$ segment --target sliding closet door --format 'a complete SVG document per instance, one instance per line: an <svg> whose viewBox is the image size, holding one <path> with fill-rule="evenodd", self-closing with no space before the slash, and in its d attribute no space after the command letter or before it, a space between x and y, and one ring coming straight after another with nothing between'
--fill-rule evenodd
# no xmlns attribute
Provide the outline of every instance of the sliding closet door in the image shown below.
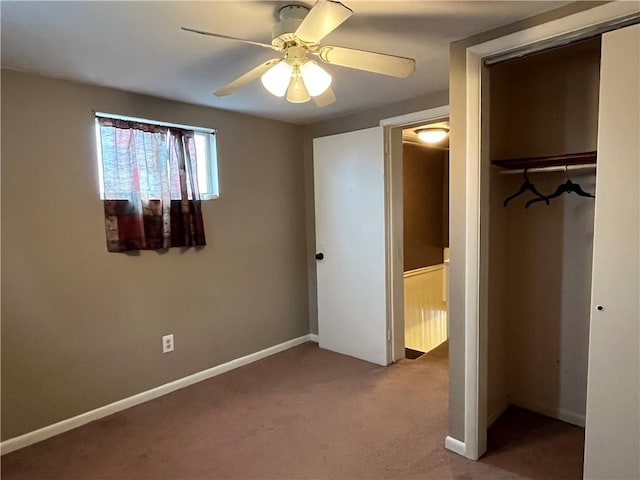
<svg viewBox="0 0 640 480"><path fill-rule="evenodd" d="M640 24L603 35L599 116L598 151L592 299L586 419L585 468L584 476L588 479L640 479L640 309L639 301L640 281L640 236L639 191L640 169Z"/></svg>

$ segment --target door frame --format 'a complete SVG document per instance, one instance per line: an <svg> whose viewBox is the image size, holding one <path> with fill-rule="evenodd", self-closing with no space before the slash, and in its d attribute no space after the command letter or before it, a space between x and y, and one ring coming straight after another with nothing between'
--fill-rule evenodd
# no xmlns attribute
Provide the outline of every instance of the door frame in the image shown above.
<svg viewBox="0 0 640 480"><path fill-rule="evenodd" d="M464 148L463 152L465 177L463 181L465 192L464 207L465 211L464 228L465 277L463 283L465 304L464 309L465 352L464 383L464 441L447 437L446 448L473 460L479 459L486 452L487 414L486 400L487 378L487 310L486 267L488 256L487 243L479 227L488 217L488 158L486 122L481 121L488 118L488 108L484 107L481 92L488 82L484 65L485 59L517 49L539 45L541 50L551 47L554 41L562 42L569 38L578 38L588 31L638 14L640 10L636 2L611 2L476 45L466 47L466 84Z"/></svg>
<svg viewBox="0 0 640 480"><path fill-rule="evenodd" d="M384 143L385 212L386 264L387 302L387 337L391 342L388 351L388 363L390 363L405 357L404 318L404 288L403 284L404 268L403 206L402 162L403 158L402 143L402 129L420 123L433 122L449 118L449 104L438 107L380 120L379 124L383 127Z"/></svg>

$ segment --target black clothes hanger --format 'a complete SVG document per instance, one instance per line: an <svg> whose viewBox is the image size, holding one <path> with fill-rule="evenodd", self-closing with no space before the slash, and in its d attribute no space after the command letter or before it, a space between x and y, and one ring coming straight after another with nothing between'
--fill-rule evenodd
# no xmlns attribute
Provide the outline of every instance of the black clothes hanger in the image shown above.
<svg viewBox="0 0 640 480"><path fill-rule="evenodd" d="M504 207L507 207L508 202L522 194L528 190L535 194L538 198L534 199L537 201L545 201L547 205L549 205L549 201L546 196L542 195L530 181L527 173L527 169L524 169L524 182L518 191L504 200Z"/></svg>
<svg viewBox="0 0 640 480"><path fill-rule="evenodd" d="M573 182L568 178L564 183L558 186L555 192L545 197L549 200L556 198L560 196L564 193L575 193L580 196L584 197L595 198L595 195L588 193L583 190L579 184ZM525 208L528 208L532 204L542 200L543 199L532 199L527 202ZM549 203L547 200L547 206Z"/></svg>

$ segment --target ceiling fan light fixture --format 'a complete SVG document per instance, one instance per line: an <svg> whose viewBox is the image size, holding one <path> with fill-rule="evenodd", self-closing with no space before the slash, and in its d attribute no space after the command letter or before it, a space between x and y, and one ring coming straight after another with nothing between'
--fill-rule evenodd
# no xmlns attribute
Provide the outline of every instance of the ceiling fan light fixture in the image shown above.
<svg viewBox="0 0 640 480"><path fill-rule="evenodd" d="M292 103L303 103L309 101L311 98L300 73L298 68L295 68L294 72L289 83L287 91L287 100Z"/></svg>
<svg viewBox="0 0 640 480"><path fill-rule="evenodd" d="M283 97L287 91L293 71L294 71L293 67L285 61L281 61L271 68L261 76L261 81L264 87L272 94L278 97Z"/></svg>
<svg viewBox="0 0 640 480"><path fill-rule="evenodd" d="M440 142L447 138L449 134L449 129L442 127L431 127L417 130L416 134L420 140L426 143L431 144L435 144Z"/></svg>
<svg viewBox="0 0 640 480"><path fill-rule="evenodd" d="M338 0L317 0L311 8L299 4L285 5L278 11L278 21L272 30L272 38L270 44L197 29L181 27L185 31L221 39L229 40L277 51L281 56L265 61L214 92L219 97L229 95L248 84L260 78L267 91L278 97L286 96L287 100L293 103L304 103L312 98L316 106L323 107L332 104L336 99L332 86L333 80L331 75L308 56L315 55L324 63L400 78L405 78L415 71L415 59L382 53L337 46L321 45L322 41L353 14L353 11Z"/></svg>
<svg viewBox="0 0 640 480"><path fill-rule="evenodd" d="M315 62L310 60L303 64L300 70L301 71L301 75L308 93L312 98L322 94L331 86L332 78L330 74Z"/></svg>

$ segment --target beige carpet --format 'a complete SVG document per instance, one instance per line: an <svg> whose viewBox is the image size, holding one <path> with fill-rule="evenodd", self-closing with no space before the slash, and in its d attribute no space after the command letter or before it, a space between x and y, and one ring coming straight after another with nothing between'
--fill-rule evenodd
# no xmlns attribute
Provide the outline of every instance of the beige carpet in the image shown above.
<svg viewBox="0 0 640 480"><path fill-rule="evenodd" d="M406 360L385 368L319 349L316 344L309 343L117 414L2 457L2 479L143 479L170 478L193 479L481 479L577 479L582 477L583 429L520 410L511 410L495 425L490 435L491 452L480 462L473 463L442 448L447 431L447 350L445 346L416 360Z"/></svg>

